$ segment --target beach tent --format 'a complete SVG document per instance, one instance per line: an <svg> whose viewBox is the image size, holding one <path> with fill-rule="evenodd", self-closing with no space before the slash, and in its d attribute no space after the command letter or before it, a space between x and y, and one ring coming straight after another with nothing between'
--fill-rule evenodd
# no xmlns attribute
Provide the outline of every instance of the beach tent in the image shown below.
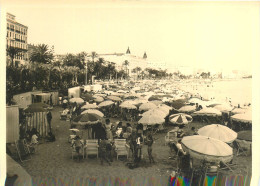
<svg viewBox="0 0 260 186"><path fill-rule="evenodd" d="M13 143L17 140L19 140L19 110L18 105L14 105L10 106L6 106L6 143Z"/></svg>

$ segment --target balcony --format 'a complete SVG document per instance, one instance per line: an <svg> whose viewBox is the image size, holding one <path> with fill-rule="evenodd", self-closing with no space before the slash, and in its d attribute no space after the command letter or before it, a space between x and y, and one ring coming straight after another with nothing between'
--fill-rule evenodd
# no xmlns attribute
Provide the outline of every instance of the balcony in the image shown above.
<svg viewBox="0 0 260 186"><path fill-rule="evenodd" d="M15 38L15 40L20 42L21 40L17 38Z"/></svg>
<svg viewBox="0 0 260 186"><path fill-rule="evenodd" d="M14 31L14 29L12 28L9 30Z"/></svg>
<svg viewBox="0 0 260 186"><path fill-rule="evenodd" d="M22 33L18 30L15 30L15 32L20 33Z"/></svg>

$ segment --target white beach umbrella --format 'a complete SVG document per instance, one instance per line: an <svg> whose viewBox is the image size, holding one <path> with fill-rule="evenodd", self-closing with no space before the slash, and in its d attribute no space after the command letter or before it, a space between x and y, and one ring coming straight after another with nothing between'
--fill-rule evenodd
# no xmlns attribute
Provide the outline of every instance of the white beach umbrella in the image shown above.
<svg viewBox="0 0 260 186"><path fill-rule="evenodd" d="M227 162L231 161L233 157L233 151L231 147L227 144L222 141L212 138L204 136L196 135L192 136L186 136L182 139L182 143L183 149L189 153L191 157L202 160L205 160L211 162L218 162L222 161L226 163Z"/></svg>
<svg viewBox="0 0 260 186"><path fill-rule="evenodd" d="M150 125L161 124L165 122L164 118L161 117L156 115L148 115L144 116L137 122L144 125Z"/></svg>
<svg viewBox="0 0 260 186"><path fill-rule="evenodd" d="M220 140L224 142L229 143L233 142L237 137L237 133L231 129L223 125L217 124L213 124L202 127L198 130L198 134L200 135L209 137Z"/></svg>
<svg viewBox="0 0 260 186"><path fill-rule="evenodd" d="M150 116L155 115L159 117L162 117L163 119L169 114L157 108L154 109L151 109L143 113L142 116Z"/></svg>
<svg viewBox="0 0 260 186"><path fill-rule="evenodd" d="M193 113L192 116L199 115L215 116L221 116L221 112L219 110L212 108L204 108L200 110Z"/></svg>
<svg viewBox="0 0 260 186"><path fill-rule="evenodd" d="M252 123L252 112L245 112L247 113L240 114L236 114L232 116L231 117L232 120L244 122Z"/></svg>
<svg viewBox="0 0 260 186"><path fill-rule="evenodd" d="M95 109L99 107L95 104L87 104L83 106L82 105L81 109Z"/></svg>
<svg viewBox="0 0 260 186"><path fill-rule="evenodd" d="M178 111L180 112L189 113L196 111L196 106L190 106L189 105L181 107Z"/></svg>
<svg viewBox="0 0 260 186"><path fill-rule="evenodd" d="M100 107L104 107L109 106L114 104L114 102L109 100L107 101L102 102L98 105L99 109Z"/></svg>
<svg viewBox="0 0 260 186"><path fill-rule="evenodd" d="M104 115L101 111L94 109L89 109L84 111L80 114L91 113L93 113L101 117L104 117Z"/></svg>
<svg viewBox="0 0 260 186"><path fill-rule="evenodd" d="M214 108L222 112L228 112L232 110L234 108L229 105L225 104L219 104L221 105L217 105L212 108Z"/></svg>
<svg viewBox="0 0 260 186"><path fill-rule="evenodd" d="M71 103L75 103L76 102L77 104L81 104L85 102L84 101L82 98L72 98L68 101Z"/></svg>
<svg viewBox="0 0 260 186"><path fill-rule="evenodd" d="M156 108L156 105L153 103L149 102L147 103L143 103L139 108L139 110L144 110L145 111Z"/></svg>

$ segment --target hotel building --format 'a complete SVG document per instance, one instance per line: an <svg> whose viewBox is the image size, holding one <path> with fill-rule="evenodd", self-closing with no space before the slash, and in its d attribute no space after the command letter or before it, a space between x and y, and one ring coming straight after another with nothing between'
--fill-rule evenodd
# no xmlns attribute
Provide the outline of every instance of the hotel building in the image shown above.
<svg viewBox="0 0 260 186"><path fill-rule="evenodd" d="M15 15L13 15L9 13L7 13L7 31L6 40L7 48L11 47L18 48L19 50L18 54L14 56L14 65L17 66L21 64L25 64L25 62L29 60L28 58L28 54L27 37L28 27L22 24L17 22L15 19ZM7 64L8 66L11 62L11 60L10 56L7 56Z"/></svg>

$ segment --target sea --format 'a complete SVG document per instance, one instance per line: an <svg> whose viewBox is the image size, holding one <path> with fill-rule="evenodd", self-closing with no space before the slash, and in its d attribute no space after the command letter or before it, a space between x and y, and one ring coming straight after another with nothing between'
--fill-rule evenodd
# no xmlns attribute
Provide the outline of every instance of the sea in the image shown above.
<svg viewBox="0 0 260 186"><path fill-rule="evenodd" d="M199 95L205 99L209 100L214 99L219 102L224 103L224 102L229 103L229 102L234 106L238 106L239 103L241 107L242 106L247 105L252 103L252 78L247 78L243 79L224 79L202 80L189 80L185 82L181 85L181 89L189 92L193 95Z"/></svg>

